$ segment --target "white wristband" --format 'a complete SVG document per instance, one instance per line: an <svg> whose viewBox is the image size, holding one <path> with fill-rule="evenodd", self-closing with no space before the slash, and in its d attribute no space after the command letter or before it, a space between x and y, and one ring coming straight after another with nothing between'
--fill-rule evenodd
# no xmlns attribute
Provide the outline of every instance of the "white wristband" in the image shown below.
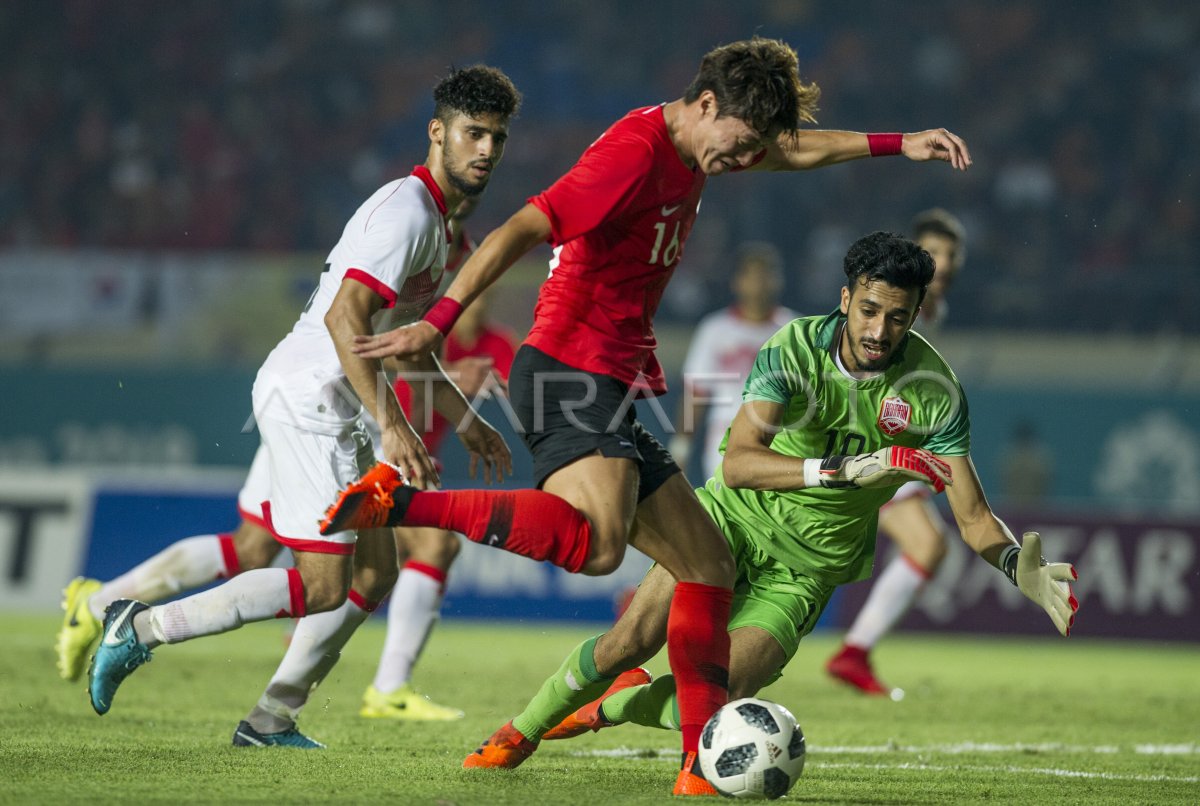
<svg viewBox="0 0 1200 806"><path fill-rule="evenodd" d="M805 488L821 486L821 475L820 471L823 459L805 459L803 466L803 480Z"/></svg>

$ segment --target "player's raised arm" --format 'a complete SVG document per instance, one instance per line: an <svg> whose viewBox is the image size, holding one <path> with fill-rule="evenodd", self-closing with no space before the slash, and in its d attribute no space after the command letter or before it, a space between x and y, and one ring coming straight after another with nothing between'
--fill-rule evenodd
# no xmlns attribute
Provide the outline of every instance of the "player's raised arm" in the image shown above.
<svg viewBox="0 0 1200 806"><path fill-rule="evenodd" d="M1069 637L1078 603L1068 584L1078 578L1074 568L1068 563L1047 563L1041 555L1041 540L1037 532L1029 532L1024 535L1024 544L1018 544L1007 527L994 513L987 502L972 461L969 455L939 457L951 467L957 482L946 494L965 543L984 559L1005 573L1021 592L1045 611L1061 634Z"/></svg>
<svg viewBox="0 0 1200 806"><path fill-rule="evenodd" d="M943 128L913 133L868 134L846 131L822 130L800 130L793 133L784 132L768 143L764 158L748 170L809 170L852 160L875 156L902 155L913 161L944 161L963 171L972 164L970 153L962 138Z"/></svg>
<svg viewBox="0 0 1200 806"><path fill-rule="evenodd" d="M463 265L443 298L434 305L421 321L380 334L356 337L351 348L355 355L371 359L391 356L414 358L422 354L436 353L442 341L452 328L460 313L522 256L549 238L551 231L550 221L543 212L531 204L527 204L500 227L489 234Z"/></svg>

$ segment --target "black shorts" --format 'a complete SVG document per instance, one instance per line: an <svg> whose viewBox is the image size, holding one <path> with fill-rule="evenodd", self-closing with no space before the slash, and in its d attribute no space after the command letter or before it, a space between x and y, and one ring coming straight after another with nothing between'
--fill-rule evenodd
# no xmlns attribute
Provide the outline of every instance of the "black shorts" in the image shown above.
<svg viewBox="0 0 1200 806"><path fill-rule="evenodd" d="M540 488L553 472L580 458L598 452L605 457L630 458L639 464L639 502L651 495L670 477L681 470L664 446L638 421L629 387L611 376L578 370L529 345L521 345L514 359L509 376L509 398L523 432L522 436L532 455L536 485Z"/></svg>

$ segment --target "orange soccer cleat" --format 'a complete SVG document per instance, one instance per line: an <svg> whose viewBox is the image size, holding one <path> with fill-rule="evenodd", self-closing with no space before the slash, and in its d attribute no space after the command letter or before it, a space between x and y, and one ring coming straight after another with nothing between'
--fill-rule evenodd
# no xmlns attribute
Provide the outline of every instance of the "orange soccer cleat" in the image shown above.
<svg viewBox="0 0 1200 806"><path fill-rule="evenodd" d="M701 775L697 754L694 750L684 754L683 763L671 794L678 796L719 796L718 791Z"/></svg>
<svg viewBox="0 0 1200 806"><path fill-rule="evenodd" d="M407 485L398 469L385 462L378 462L357 481L350 484L340 493L336 501L326 510L325 517L320 524L320 534L327 535L350 530L374 528L399 524L415 489Z"/></svg>
<svg viewBox="0 0 1200 806"><path fill-rule="evenodd" d="M622 673L616 677L610 686L601 697L575 711L542 737L547 740L552 740L572 738L588 731L596 731L614 724L601 718L601 704L616 692L632 687L649 684L652 679L648 671L639 667Z"/></svg>
<svg viewBox="0 0 1200 806"><path fill-rule="evenodd" d="M500 728L479 747L464 759L462 768L514 769L537 750L537 745L524 737L509 721Z"/></svg>

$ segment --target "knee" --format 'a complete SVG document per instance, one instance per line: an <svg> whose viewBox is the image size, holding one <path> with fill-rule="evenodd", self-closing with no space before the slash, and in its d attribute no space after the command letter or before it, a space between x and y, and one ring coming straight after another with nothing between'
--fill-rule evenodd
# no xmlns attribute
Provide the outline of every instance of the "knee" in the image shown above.
<svg viewBox="0 0 1200 806"><path fill-rule="evenodd" d="M306 614L313 614L330 611L340 607L346 600L349 589L348 581L328 579L322 576L311 578L303 577Z"/></svg>
<svg viewBox="0 0 1200 806"><path fill-rule="evenodd" d="M910 553L908 553L908 559L922 569L930 576L934 575L947 555L948 551L945 538L941 533L933 533Z"/></svg>
<svg viewBox="0 0 1200 806"><path fill-rule="evenodd" d="M373 568L356 570L352 586L368 601L377 602L381 601L393 590L398 578L398 569L394 566L386 568Z"/></svg>
<svg viewBox="0 0 1200 806"><path fill-rule="evenodd" d="M268 567L273 561L281 548L270 533L256 527L239 528L232 540L237 555L239 567L242 572Z"/></svg>
<svg viewBox="0 0 1200 806"><path fill-rule="evenodd" d="M618 541L606 541L598 544L594 541L589 551L588 558L582 569L582 574L600 576L611 574L619 568L623 561L626 546L624 540Z"/></svg>
<svg viewBox="0 0 1200 806"><path fill-rule="evenodd" d="M409 555L410 560L424 563L435 567L443 571L448 571L461 550L460 542L457 533L446 531L440 531L424 541L418 546L412 548Z"/></svg>
<svg viewBox="0 0 1200 806"><path fill-rule="evenodd" d="M945 539L939 534L939 539L933 543L929 557L929 561L926 569L931 576L936 572L947 555L948 551Z"/></svg>

